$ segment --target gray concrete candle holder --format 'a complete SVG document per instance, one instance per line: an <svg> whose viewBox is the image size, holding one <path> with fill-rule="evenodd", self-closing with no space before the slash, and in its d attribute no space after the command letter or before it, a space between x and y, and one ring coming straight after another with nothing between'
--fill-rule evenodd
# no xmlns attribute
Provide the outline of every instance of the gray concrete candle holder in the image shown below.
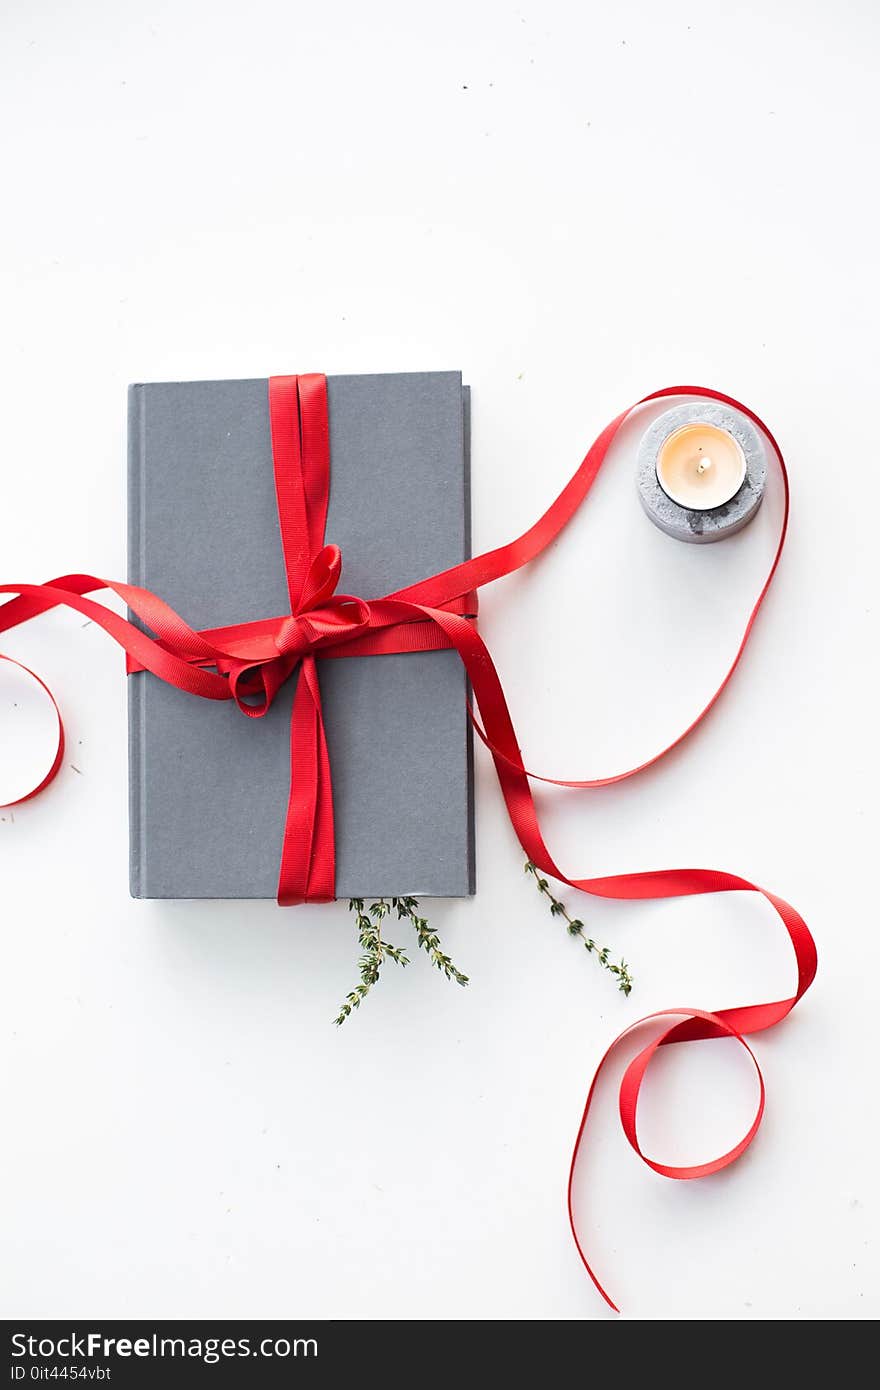
<svg viewBox="0 0 880 1390"><path fill-rule="evenodd" d="M646 431L640 443L637 456L637 486L644 510L657 527L674 538L694 543L710 543L731 535L742 529L756 513L763 499L767 470L767 452L763 440L750 420L740 412L717 402L683 403L663 413ZM680 506L669 497L658 482L657 459L664 441L676 430L689 423L698 421L713 425L732 435L742 448L746 462L746 477L737 493L725 504L709 510L693 510Z"/></svg>

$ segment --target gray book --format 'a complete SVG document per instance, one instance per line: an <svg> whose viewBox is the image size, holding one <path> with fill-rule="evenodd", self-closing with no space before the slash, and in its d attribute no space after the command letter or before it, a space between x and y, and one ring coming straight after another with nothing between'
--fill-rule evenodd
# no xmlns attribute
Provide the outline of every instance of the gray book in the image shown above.
<svg viewBox="0 0 880 1390"><path fill-rule="evenodd" d="M266 379L133 385L129 393L129 580L162 596L194 628L204 629L283 614L288 609L274 488ZM462 896L474 892L472 743L466 707L467 681L457 652L441 651L318 661L333 778L338 896ZM264 719L248 719L231 703L196 699L142 672L129 677L131 893L142 898L273 898L276 891L289 782L289 722L294 680L288 681ZM328 377L331 483L326 540L340 545L344 566L340 590L369 600L462 561L470 556L468 394L457 372Z"/></svg>

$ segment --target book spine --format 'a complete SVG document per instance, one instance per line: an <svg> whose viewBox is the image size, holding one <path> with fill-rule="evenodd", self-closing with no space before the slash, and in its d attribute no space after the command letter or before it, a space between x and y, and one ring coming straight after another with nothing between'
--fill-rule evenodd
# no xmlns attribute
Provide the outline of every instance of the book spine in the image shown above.
<svg viewBox="0 0 880 1390"><path fill-rule="evenodd" d="M476 891L475 777L473 728L467 709L464 714L464 719L467 760L467 861L468 893L473 896ZM463 384L462 391L463 415L463 454L464 518L464 559L472 558L471 463L471 388ZM470 682L466 680L467 695L470 701L472 695Z"/></svg>
<svg viewBox="0 0 880 1390"><path fill-rule="evenodd" d="M144 882L145 875L142 802L144 787L143 765L144 751L143 729L144 709L143 703L144 683L141 675L128 675L129 827L129 877L130 893L133 898L145 897ZM145 394L142 385L131 385L128 394L127 534L127 571L129 584L141 586L144 581L143 490L144 486Z"/></svg>

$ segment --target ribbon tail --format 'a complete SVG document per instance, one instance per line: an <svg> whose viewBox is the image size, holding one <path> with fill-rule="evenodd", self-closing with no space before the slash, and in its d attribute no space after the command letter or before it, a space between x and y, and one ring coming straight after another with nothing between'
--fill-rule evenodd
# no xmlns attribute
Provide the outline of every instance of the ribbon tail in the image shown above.
<svg viewBox="0 0 880 1390"><path fill-rule="evenodd" d="M800 914L782 899L739 876L714 870L674 869L589 878L569 877L556 865L544 841L530 785L501 683L489 652L474 626L461 616L415 605L422 615L432 618L451 640L465 666L484 725L483 738L493 757L510 821L527 856L542 871L576 889L596 896L625 900L644 900L736 891L758 893L772 906L788 932L797 967L796 993L782 1000L709 1012L691 1007L664 1011L647 1018L675 1017L678 1021L666 1027L628 1066L620 1085L619 1103L621 1120L629 1144L650 1168L668 1178L687 1179L714 1174L738 1159L756 1136L764 1108L764 1086L759 1067L743 1035L772 1027L788 1015L813 981L817 964L815 942ZM760 1094L756 1117L743 1138L728 1152L705 1163L685 1168L659 1163L642 1153L636 1134L636 1108L643 1076L657 1049L664 1045L726 1036L734 1038L747 1050L757 1070ZM644 1018L626 1028L601 1059L590 1087L572 1157L568 1193L569 1217L576 1248L588 1274L609 1306L618 1311L588 1262L576 1228L573 1197L575 1170L598 1078L619 1042ZM386 599L385 605L391 612L400 601Z"/></svg>
<svg viewBox="0 0 880 1390"><path fill-rule="evenodd" d="M277 899L281 906L292 906L307 901L333 901L335 896L335 842L331 774L315 659L309 655L303 659L294 697L290 728L290 790L284 829Z"/></svg>
<svg viewBox="0 0 880 1390"><path fill-rule="evenodd" d="M22 672L42 689L51 703L57 725L55 740L55 749L50 766L35 785L12 801L0 804L0 809L11 809L35 797L53 781L62 764L65 750L65 731L60 709L51 690L41 678L27 666L0 652L0 660Z"/></svg>
<svg viewBox="0 0 880 1390"><path fill-rule="evenodd" d="M612 1042L599 1061L588 1092L572 1152L567 1183L567 1206L570 1231L581 1263L600 1295L613 1311L619 1313L619 1308L600 1281L589 1261L580 1239L575 1211L575 1181L580 1152L597 1085L606 1065L619 1046L633 1031L654 1020L672 1017L685 1019L685 1025L697 1023L702 1027L701 1037L729 1037L740 1043L753 1063L758 1081L758 1101L754 1118L744 1137L726 1153L705 1163L688 1167L675 1167L657 1162L646 1155L640 1147L636 1130L637 1105L642 1081L652 1059L660 1046L675 1039L676 1031L682 1027L681 1022L665 1028L637 1053L628 1065L620 1084L618 1104L621 1124L629 1144L646 1165L662 1176L683 1180L709 1176L732 1164L743 1154L757 1134L764 1112L766 1095L763 1077L754 1053L740 1033L726 1021L724 1016L693 1008L659 1010L630 1024Z"/></svg>

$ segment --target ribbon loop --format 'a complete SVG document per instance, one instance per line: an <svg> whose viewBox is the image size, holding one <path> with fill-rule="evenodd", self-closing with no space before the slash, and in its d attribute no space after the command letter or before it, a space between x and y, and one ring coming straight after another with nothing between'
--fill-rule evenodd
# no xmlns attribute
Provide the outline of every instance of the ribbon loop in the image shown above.
<svg viewBox="0 0 880 1390"><path fill-rule="evenodd" d="M342 560L340 548L332 543L324 546L311 562L307 575L297 611L301 614L320 607L326 603L334 593L342 573Z"/></svg>
<svg viewBox="0 0 880 1390"><path fill-rule="evenodd" d="M279 689L294 668L295 660L289 654L282 654L278 658L257 664L242 662L229 663L228 676L232 697L239 710L250 718L261 718L268 712Z"/></svg>

